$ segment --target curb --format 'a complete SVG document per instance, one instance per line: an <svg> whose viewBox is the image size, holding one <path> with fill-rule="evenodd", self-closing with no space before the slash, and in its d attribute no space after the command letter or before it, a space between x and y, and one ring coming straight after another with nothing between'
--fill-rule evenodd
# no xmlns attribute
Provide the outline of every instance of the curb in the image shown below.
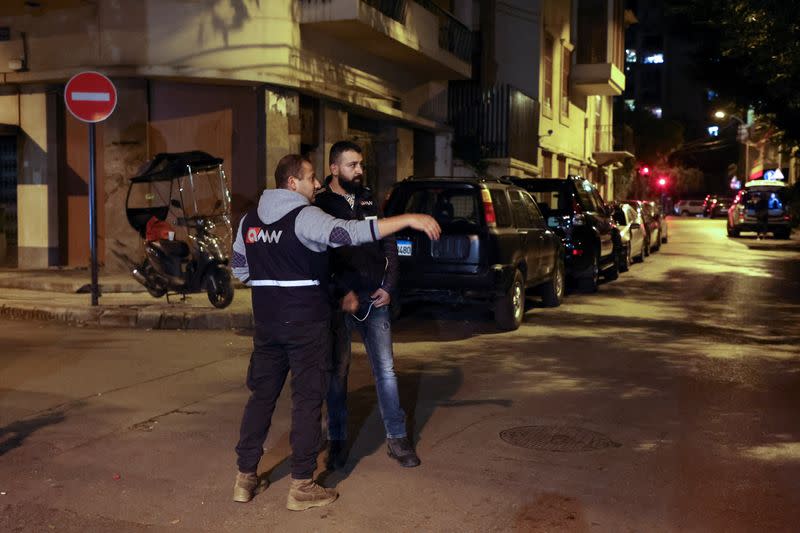
<svg viewBox="0 0 800 533"><path fill-rule="evenodd" d="M0 318L5 319L26 321L33 320L58 321L73 325L86 326L141 329L180 330L186 329L201 330L253 329L253 318L251 312L215 312L183 310L160 310L144 308L140 309L127 307L100 307L84 309L76 309L72 307L59 306L15 304L1 304L0 309Z"/></svg>

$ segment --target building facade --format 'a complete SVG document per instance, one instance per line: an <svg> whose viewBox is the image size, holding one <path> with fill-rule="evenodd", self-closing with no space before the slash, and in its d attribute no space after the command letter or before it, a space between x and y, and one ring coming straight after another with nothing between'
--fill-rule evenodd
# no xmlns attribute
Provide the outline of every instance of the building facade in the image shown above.
<svg viewBox="0 0 800 533"><path fill-rule="evenodd" d="M475 97L466 99L467 105L450 107L456 137L476 135L482 136L490 172L497 175L564 177L570 174L580 174L593 179L606 199L613 197L613 183L609 175L613 166L632 154L613 149L613 98L625 90L624 53L625 10L621 0L575 0L566 2L555 0L490 0L481 4L483 10L477 18L481 48L474 81L468 82ZM488 123L466 128L458 123L459 112L477 103L490 113ZM450 100L458 96L462 82L451 82ZM520 114L530 118L519 121Z"/></svg>
<svg viewBox="0 0 800 533"><path fill-rule="evenodd" d="M98 247L100 261L107 270L123 270L118 254L135 254L140 241L123 216L127 183L141 165L158 153L201 149L223 159L232 191L234 219L256 202L264 187L274 186L272 174L278 160L289 152L301 152L312 158L319 176L327 175L326 155L332 143L347 138L364 146L369 182L381 195L394 182L416 172L451 174L450 130L447 125L447 82L472 77L473 35L453 12L469 12L473 1L339 0L260 0L193 2L177 0L144 0L140 2L48 0L40 2L7 1L0 9L0 151L3 167L0 195L10 238L18 267L87 266L89 259L88 228L88 126L74 119L65 108L63 93L66 81L79 71L96 70L111 78L118 91L118 104L110 119L97 125Z"/></svg>

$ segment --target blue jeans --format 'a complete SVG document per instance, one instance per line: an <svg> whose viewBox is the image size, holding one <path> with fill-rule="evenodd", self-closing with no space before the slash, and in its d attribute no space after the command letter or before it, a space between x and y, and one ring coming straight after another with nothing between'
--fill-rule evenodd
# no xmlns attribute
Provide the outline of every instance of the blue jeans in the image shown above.
<svg viewBox="0 0 800 533"><path fill-rule="evenodd" d="M397 381L394 369L391 330L391 320L389 306L373 308L365 321L359 322L349 314L338 313L338 317L334 321L333 373L327 397L328 413L328 440L347 440L347 382L351 356L351 338L353 329L358 331L364 343L374 379L380 412L383 420L387 438L399 438L406 437L405 414L400 405Z"/></svg>

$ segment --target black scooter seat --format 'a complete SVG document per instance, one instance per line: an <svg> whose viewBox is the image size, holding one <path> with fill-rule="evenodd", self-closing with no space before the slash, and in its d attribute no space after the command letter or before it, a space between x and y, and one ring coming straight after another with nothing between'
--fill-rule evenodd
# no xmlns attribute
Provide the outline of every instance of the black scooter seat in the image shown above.
<svg viewBox="0 0 800 533"><path fill-rule="evenodd" d="M190 252L188 245L182 241L173 241L162 239L155 241L151 241L149 244L159 251L170 257L178 257L183 258L189 256Z"/></svg>

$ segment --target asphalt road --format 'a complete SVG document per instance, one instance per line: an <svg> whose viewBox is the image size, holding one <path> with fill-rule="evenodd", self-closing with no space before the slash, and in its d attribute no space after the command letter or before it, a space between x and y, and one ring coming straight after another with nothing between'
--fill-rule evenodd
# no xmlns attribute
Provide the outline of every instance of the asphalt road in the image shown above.
<svg viewBox="0 0 800 533"><path fill-rule="evenodd" d="M342 497L331 506L299 513L286 511L289 404L282 397L261 467L273 484L247 505L230 502L235 466L233 450L246 391L242 384L250 349L249 332L150 331L74 328L52 323L0 322L0 531L220 532L253 530L299 532L668 531L796 531L800 522L800 373L800 242L725 238L723 220L671 219L670 242L594 295L570 295L559 309L543 308L532 298L524 325L516 332L498 333L486 310L418 307L395 323L395 348L402 398L423 464L417 469L401 469L386 457L374 391L360 343L351 376L352 448L345 472L321 475L326 485L337 485Z"/></svg>

